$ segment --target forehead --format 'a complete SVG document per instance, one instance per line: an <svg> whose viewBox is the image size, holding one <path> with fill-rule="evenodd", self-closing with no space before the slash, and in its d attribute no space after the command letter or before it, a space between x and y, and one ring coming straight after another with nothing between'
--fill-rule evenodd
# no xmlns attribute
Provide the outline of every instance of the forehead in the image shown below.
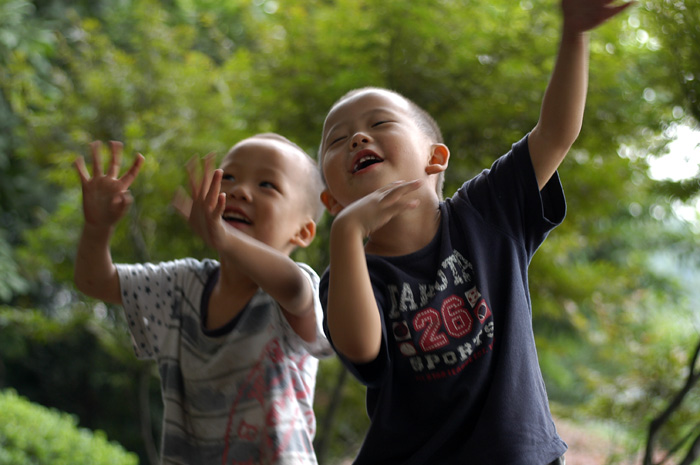
<svg viewBox="0 0 700 465"><path fill-rule="evenodd" d="M380 89L368 89L351 96L337 103L329 112L324 123L324 134L338 125L343 124L371 113L383 111L411 116L411 109L408 101L399 95Z"/></svg>
<svg viewBox="0 0 700 465"><path fill-rule="evenodd" d="M294 147L281 141L259 138L250 138L236 144L233 148L224 158L221 163L220 167L224 169L228 167L249 167L262 170L277 171L285 175L296 176L302 171L305 164L305 155Z"/></svg>

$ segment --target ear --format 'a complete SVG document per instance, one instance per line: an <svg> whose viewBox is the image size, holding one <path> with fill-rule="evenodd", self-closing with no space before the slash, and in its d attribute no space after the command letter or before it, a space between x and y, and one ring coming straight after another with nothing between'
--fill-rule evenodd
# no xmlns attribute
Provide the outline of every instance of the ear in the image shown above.
<svg viewBox="0 0 700 465"><path fill-rule="evenodd" d="M338 214L343 208L336 200L328 190L329 189L325 189L320 195L322 203L323 203L330 214L334 216Z"/></svg>
<svg viewBox="0 0 700 465"><path fill-rule="evenodd" d="M426 173L430 175L437 174L446 170L447 169L450 153L448 147L443 144L431 144L431 153L429 162L425 169Z"/></svg>
<svg viewBox="0 0 700 465"><path fill-rule="evenodd" d="M307 220L295 234L292 238L290 242L295 245L301 247L307 247L312 241L315 237L316 233L316 225L314 221L310 219Z"/></svg>

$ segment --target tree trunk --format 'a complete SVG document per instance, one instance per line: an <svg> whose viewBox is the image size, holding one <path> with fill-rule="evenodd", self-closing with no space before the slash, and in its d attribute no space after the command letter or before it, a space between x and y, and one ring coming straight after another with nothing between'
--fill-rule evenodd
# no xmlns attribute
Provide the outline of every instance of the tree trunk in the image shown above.
<svg viewBox="0 0 700 465"><path fill-rule="evenodd" d="M328 447L331 437L332 427L335 422L335 418L337 410L342 400L342 393L347 377L347 369L341 364L340 370L330 400L326 413L323 419L322 426L318 429L321 433L315 442L314 448L317 456L318 463L327 463L326 457L328 453Z"/></svg>
<svg viewBox="0 0 700 465"><path fill-rule="evenodd" d="M700 342L699 340L689 364L689 372L685 384L671 400L664 411L650 422L645 454L643 461L643 465L660 465L654 462L653 458L654 446L658 433L665 423L667 423L674 412L679 409L684 399L697 382L700 380L700 371L698 371L696 366L700 355ZM690 465L694 459L700 456L700 434L694 441L687 455L679 465Z"/></svg>

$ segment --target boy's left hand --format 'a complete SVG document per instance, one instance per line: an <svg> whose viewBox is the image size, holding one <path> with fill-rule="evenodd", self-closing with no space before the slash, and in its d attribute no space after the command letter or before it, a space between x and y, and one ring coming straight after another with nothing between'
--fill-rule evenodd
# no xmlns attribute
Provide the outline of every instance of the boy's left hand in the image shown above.
<svg viewBox="0 0 700 465"><path fill-rule="evenodd" d="M177 192L172 205L188 222L197 235L203 238L206 244L218 250L223 246L227 233L222 217L225 207L225 194L220 193L222 170L213 170L213 154L209 154L203 160L203 172L200 179L196 173L198 161L195 157L189 161L187 168L191 197L181 190Z"/></svg>
<svg viewBox="0 0 700 465"><path fill-rule="evenodd" d="M564 32L571 34L580 34L592 30L629 7L634 3L633 1L615 5L611 5L615 0L562 0L561 6L564 23Z"/></svg>

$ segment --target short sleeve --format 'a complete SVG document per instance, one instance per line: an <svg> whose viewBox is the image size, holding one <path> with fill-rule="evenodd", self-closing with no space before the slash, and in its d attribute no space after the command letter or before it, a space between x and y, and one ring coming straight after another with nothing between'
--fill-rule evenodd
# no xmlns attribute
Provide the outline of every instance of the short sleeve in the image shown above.
<svg viewBox="0 0 700 465"><path fill-rule="evenodd" d="M314 307L316 318L316 339L312 344L302 340L302 344L309 353L315 357L320 358L330 357L334 353L323 329L323 312L319 297L319 285L320 279L316 272L308 265L297 261L297 264L305 274L312 287L314 299Z"/></svg>
<svg viewBox="0 0 700 465"><path fill-rule="evenodd" d="M510 151L496 160L489 169L484 170L461 187L452 199L458 211L471 208L475 209L484 222L494 227L522 243L531 257L549 232L564 220L566 212L566 204L559 176L556 172L540 192L528 147L528 136L513 144Z"/></svg>
<svg viewBox="0 0 700 465"><path fill-rule="evenodd" d="M182 293L178 283L187 271L188 266L187 259L156 264L118 264L117 269L119 277L122 302L128 327L131 334L136 356L141 359L155 359L161 354L168 330L180 325L180 312L178 296Z"/></svg>

